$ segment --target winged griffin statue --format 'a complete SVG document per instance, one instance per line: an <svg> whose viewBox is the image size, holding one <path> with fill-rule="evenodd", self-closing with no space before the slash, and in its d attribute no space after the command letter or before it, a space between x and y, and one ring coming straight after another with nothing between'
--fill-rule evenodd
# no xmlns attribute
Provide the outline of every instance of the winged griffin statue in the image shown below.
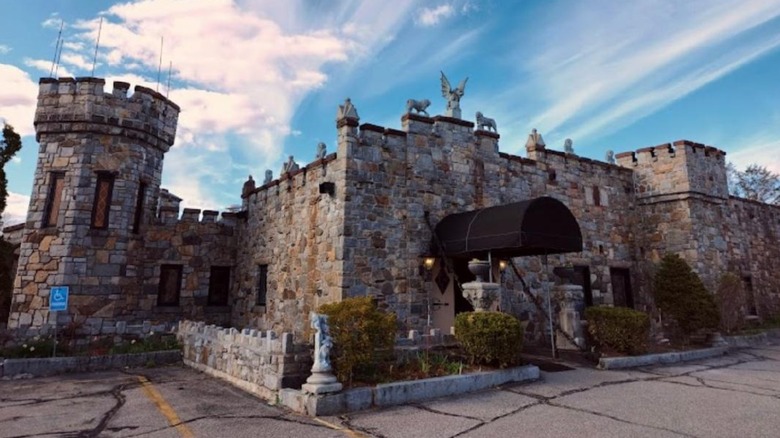
<svg viewBox="0 0 780 438"><path fill-rule="evenodd" d="M459 103L461 98L465 93L465 87L468 77L460 82L457 88L453 89L452 88L447 78L443 72L441 72L441 85L442 95L447 101L446 116L461 119L461 111Z"/></svg>

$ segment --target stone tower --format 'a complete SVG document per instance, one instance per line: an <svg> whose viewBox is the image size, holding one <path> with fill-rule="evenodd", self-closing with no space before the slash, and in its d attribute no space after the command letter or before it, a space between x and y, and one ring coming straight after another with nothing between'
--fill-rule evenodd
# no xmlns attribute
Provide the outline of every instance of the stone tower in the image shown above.
<svg viewBox="0 0 780 438"><path fill-rule="evenodd" d="M76 318L93 332L101 332L101 326L132 318L133 309L143 299L144 253L143 230L154 218L159 197L164 154L174 142L179 107L155 91L138 85L128 98L129 83L115 82L111 93L104 93L104 79L84 78L41 79L35 120L36 138L40 146L32 193L22 241L9 324L10 328L44 329L54 322L48 311L50 287L67 286L71 289L68 313L61 312L57 320L64 325Z"/></svg>

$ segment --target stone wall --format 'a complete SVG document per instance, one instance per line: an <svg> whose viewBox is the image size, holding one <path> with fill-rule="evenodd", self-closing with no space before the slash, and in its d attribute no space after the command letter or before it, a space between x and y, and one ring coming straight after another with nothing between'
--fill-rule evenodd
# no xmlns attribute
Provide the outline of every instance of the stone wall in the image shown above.
<svg viewBox="0 0 780 438"><path fill-rule="evenodd" d="M340 300L342 296L342 278L344 258L343 240L344 230L343 215L347 196L344 177L344 161L331 154L255 189L248 190L243 196L246 220L241 222L238 229L235 286L233 290L233 324L242 327L256 327L266 330L289 331L300 337L309 331L309 312L317 309L320 304ZM259 265L267 265L267 299L265 305L258 305ZM333 185L334 193L328 193L329 184Z"/></svg>
<svg viewBox="0 0 780 438"><path fill-rule="evenodd" d="M286 332L278 336L274 331L267 331L226 329L202 323L184 320L180 322L177 337L183 347L183 359L186 364L207 373L226 380L239 387L269 400L275 400L277 392L283 388L299 388L310 374L312 363L312 352L309 346L295 344L291 333Z"/></svg>

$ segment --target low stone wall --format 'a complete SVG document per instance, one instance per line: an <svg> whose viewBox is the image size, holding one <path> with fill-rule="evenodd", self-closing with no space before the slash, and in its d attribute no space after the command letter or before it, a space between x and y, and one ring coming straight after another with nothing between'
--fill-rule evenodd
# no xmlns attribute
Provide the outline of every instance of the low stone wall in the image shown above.
<svg viewBox="0 0 780 438"><path fill-rule="evenodd" d="M158 365L177 363L181 361L181 352L177 349L176 350L162 351L128 354L122 354L102 356L87 356L40 358L10 359L0 360L0 378L9 379L24 377L41 377L66 373L95 371L131 367L139 367L151 364Z"/></svg>
<svg viewBox="0 0 780 438"><path fill-rule="evenodd" d="M280 390L279 399L280 403L296 412L313 416L326 416L368 409L374 407L384 407L418 402L430 399L469 393L513 382L524 382L538 380L540 376L540 369L532 364L519 367L460 375L455 375L408 381L393 382L372 387L355 388L334 394L314 395L291 389Z"/></svg>
<svg viewBox="0 0 780 438"><path fill-rule="evenodd" d="M699 360L728 354L729 347L714 347L702 349L674 352L636 356L601 358L598 365L599 369L609 370L631 368L646 366L661 365L690 361Z"/></svg>
<svg viewBox="0 0 780 438"><path fill-rule="evenodd" d="M299 388L310 374L312 363L312 351L309 345L295 344L291 333L282 333L280 337L273 331L261 331L246 329L242 331L232 328L228 329L206 324L202 322L180 321L178 329L177 337L183 348L183 359L185 364L205 373L224 380L244 390L269 400L275 400L279 390L283 388Z"/></svg>

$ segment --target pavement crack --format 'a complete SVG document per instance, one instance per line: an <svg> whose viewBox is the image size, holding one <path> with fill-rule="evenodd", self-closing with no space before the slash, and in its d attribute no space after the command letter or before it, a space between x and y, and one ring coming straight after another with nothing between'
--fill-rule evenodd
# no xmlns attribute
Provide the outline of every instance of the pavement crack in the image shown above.
<svg viewBox="0 0 780 438"><path fill-rule="evenodd" d="M422 410L433 413L448 416L461 418L479 421L480 422L485 422L482 419L475 417L464 415L450 413L437 410L420 404L412 404L411 406L416 408Z"/></svg>
<svg viewBox="0 0 780 438"><path fill-rule="evenodd" d="M126 398L122 392L131 384L125 383L116 386L109 391L116 401L113 407L102 416L100 421L94 429L78 433L75 437L82 438L90 438L99 436L103 431L114 416L125 403Z"/></svg>
<svg viewBox="0 0 780 438"><path fill-rule="evenodd" d="M374 428L369 428L358 426L352 423L351 417L344 415L339 417L343 425L347 429L355 431L366 434L371 437L378 438L387 438L386 436L380 433Z"/></svg>
<svg viewBox="0 0 780 438"><path fill-rule="evenodd" d="M641 427L650 428L656 430L663 431L686 437L697 438L695 435L693 435L663 427L639 423L596 411L573 407L552 402L551 400L546 403L551 406L575 411L585 413L604 418L606 418L623 423Z"/></svg>

